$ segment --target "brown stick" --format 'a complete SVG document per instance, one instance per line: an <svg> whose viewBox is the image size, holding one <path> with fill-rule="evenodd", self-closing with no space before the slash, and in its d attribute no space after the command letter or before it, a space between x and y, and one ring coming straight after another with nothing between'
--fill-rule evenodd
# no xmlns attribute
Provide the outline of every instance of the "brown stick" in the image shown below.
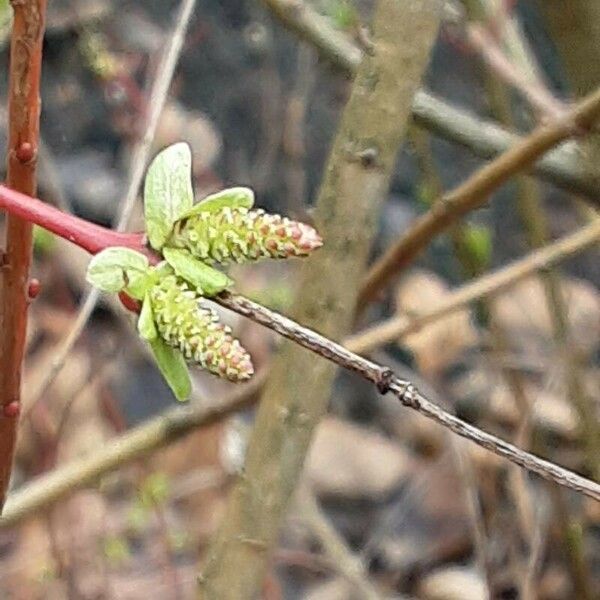
<svg viewBox="0 0 600 600"><path fill-rule="evenodd" d="M478 300L495 295L512 285L536 272L549 267L599 242L600 238L600 219L596 219L594 222L572 234L529 254L505 267L481 276L475 280L459 287L440 299L439 304L427 312L411 317L404 315L397 315L353 335L343 342L347 347L358 353L366 352L391 341L401 338L459 310Z"/></svg>
<svg viewBox="0 0 600 600"><path fill-rule="evenodd" d="M147 455L156 450L176 441L193 430L210 425L251 404L255 394L263 385L266 373L261 371L252 381L228 395L219 402L211 402L205 398L186 407L179 406L172 408L132 429L90 455L73 460L64 465L27 483L9 496L4 513L0 519L0 529L11 526L51 505L64 496L96 483L102 476L134 460Z"/></svg>
<svg viewBox="0 0 600 600"><path fill-rule="evenodd" d="M521 70L519 65L515 65L506 55L494 38L482 24L474 22L468 25L467 32L467 38L472 47L477 51L495 74L503 81L520 91L523 95L542 117L554 119L559 118L564 114L567 106L551 95L548 89L527 77L526 73Z"/></svg>
<svg viewBox="0 0 600 600"><path fill-rule="evenodd" d="M396 377L388 367L381 366L354 353L343 346L261 305L241 296L225 294L218 298L220 304L269 328L287 338L345 369L353 371L375 384L381 393L392 392L402 404L437 422L451 431L508 460L546 479L580 492L600 502L600 485L577 474L520 449L463 421L427 399L408 381Z"/></svg>
<svg viewBox="0 0 600 600"><path fill-rule="evenodd" d="M410 110L413 96L420 83L437 30L440 4L437 0L411 0L411 11L395 0L379 0L373 19L373 47L360 65L331 150L316 204L315 222L319 231L328 242L322 250L304 264L292 313L297 319L335 339L341 338L350 328L360 277L365 266L380 206L386 195L397 151ZM326 410L335 373L333 365L320 361L292 344L284 343L276 359L263 395L248 446L244 477L239 480L229 498L225 515L209 549L200 581L202 598L220 600L254 598L257 594L288 503L299 477L306 451L316 425ZM295 2L298 12L309 3Z"/></svg>
<svg viewBox="0 0 600 600"><path fill-rule="evenodd" d="M2 409L0 416L0 511L3 507L9 484L15 445L19 409L22 365L25 346L27 319L27 287L32 248L32 225L9 214L6 219L6 250L2 260L0 303L1 332L0 337L0 405ZM33 197L36 192L36 167L39 137L40 96L39 91L46 6L46 0L11 0L14 12L10 60L8 114L9 120L7 174L7 186Z"/></svg>
<svg viewBox="0 0 600 600"><path fill-rule="evenodd" d="M545 152L567 138L587 129L594 123L600 114L600 88L579 103L561 119L539 127L489 164L480 169L458 187L446 194L426 213L372 266L362 286L359 298L359 306L363 306L375 297L394 275L405 267L428 245L432 238L461 217L485 203L493 191L515 174L526 170Z"/></svg>

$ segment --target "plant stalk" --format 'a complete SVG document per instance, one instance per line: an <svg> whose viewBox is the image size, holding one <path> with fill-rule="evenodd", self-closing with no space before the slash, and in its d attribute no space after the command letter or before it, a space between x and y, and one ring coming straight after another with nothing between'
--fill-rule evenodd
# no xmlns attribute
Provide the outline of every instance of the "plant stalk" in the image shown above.
<svg viewBox="0 0 600 600"><path fill-rule="evenodd" d="M27 289L32 250L32 224L18 216L9 214L5 224L6 240L0 276L1 283L0 296L0 365L0 484L0 512L4 504L9 484L16 441L17 427L20 406L22 362L25 350L28 300ZM31 196L36 193L36 167L39 144L39 120L41 104L39 91L46 6L46 0L11 0L14 13L10 53L9 78L7 183L10 188Z"/></svg>

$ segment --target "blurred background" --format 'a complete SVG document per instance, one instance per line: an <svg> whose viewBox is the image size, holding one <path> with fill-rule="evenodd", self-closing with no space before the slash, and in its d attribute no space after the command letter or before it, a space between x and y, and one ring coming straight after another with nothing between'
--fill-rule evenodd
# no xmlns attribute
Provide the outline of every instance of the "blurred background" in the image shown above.
<svg viewBox="0 0 600 600"><path fill-rule="evenodd" d="M352 375L340 373L306 464L303 483L311 491L291 508L264 589L264 598L327 600L362 598L421 598L431 600L477 600L485 598L600 598L600 504L526 476L489 453L453 439L441 428L404 409ZM14 599L192 599L198 566L222 514L230 487L241 467L255 397L238 411L213 420L146 456L108 470L82 490L62 495L55 503L0 524L0 597ZM179 140L190 142L197 198L232 184L253 187L260 207L309 222L332 137L351 84L350 78L285 28L259 0L204 1L195 7L151 153ZM598 247L593 247L553 269L553 283L534 275L490 301L481 301L397 341L388 341L370 355L416 383L434 400L506 439L517 440L556 462L593 477L595 460L586 439L598 432L581 418L585 413L597 421L600 317ZM116 218L130 180L132 150L144 134L149 92L175 21L179 4L171 1L51 0L44 49L39 198L108 227ZM42 281L42 292L30 308L23 411L12 491L79 458L105 451L116 439L176 404L134 331L133 318L109 298L103 298L59 371L55 362L87 289L84 278L88 257L77 248L36 229L34 275ZM600 10L594 0L565 3L552 0L448 0L425 80L427 90L474 117L523 133L567 110L571 103L600 83ZM399 314L414 316L433 309L450 290L588 222L595 216L578 194L524 175L501 187L489 203L442 237L365 313L359 328ZM460 183L483 163L480 152L412 122L398 159L373 251L378 257L440 194ZM298 261L235 267L237 290L285 314L293 301ZM369 0L305 0L327 25L360 47L373 5ZM258 370L268 365L278 344L274 334L225 310L222 314L248 349ZM233 386L194 370L194 406L231 396ZM1 1L1 124L5 147L9 5ZM523 433L522 399L530 398L531 414ZM142 227L140 203L136 209L134 230ZM560 297L549 302L549 285Z"/></svg>

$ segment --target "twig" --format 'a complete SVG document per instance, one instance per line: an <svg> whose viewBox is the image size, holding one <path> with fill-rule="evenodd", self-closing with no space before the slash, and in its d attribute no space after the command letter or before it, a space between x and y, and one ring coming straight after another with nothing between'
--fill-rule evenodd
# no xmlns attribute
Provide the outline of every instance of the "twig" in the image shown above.
<svg viewBox="0 0 600 600"><path fill-rule="evenodd" d="M421 89L414 97L412 110L415 121L436 134L466 147L479 157L489 159L505 151L518 142L520 138L492 122L482 120L465 110L458 108ZM296 0L262 0L276 17L289 29L317 49L320 55L348 74L355 74L362 59L362 51L344 35L331 27L325 19L305 3L300 3ZM600 207L600 194L597 183L590 172L586 170L580 158L580 152L574 143L551 151L533 167L534 172L558 186L582 195L596 207Z"/></svg>
<svg viewBox="0 0 600 600"><path fill-rule="evenodd" d="M540 274L553 332L554 343L562 364L568 399L578 414L583 442L586 454L586 462L590 471L596 478L600 476L600 424L596 418L594 402L589 396L585 388L582 365L580 365L570 325L568 306L563 293L560 272L553 268L549 268ZM543 246L549 238L549 228L536 182L530 179L526 179L520 182L521 192L518 199L518 210L530 247L534 248Z"/></svg>
<svg viewBox="0 0 600 600"><path fill-rule="evenodd" d="M165 50L155 79L150 94L148 119L144 135L139 141L133 153L128 189L117 220L117 232L122 232L127 228L134 209L138 191L147 165L160 116L167 99L168 93L178 59L182 48L185 35L197 0L182 0L176 22L168 45ZM80 306L77 317L73 326L60 342L56 355L46 375L42 377L30 403L30 410L34 407L62 369L70 353L83 331L100 297L97 289L91 289Z"/></svg>
<svg viewBox="0 0 600 600"><path fill-rule="evenodd" d="M316 47L320 54L333 63L349 73L355 73L359 66L362 59L362 51L342 33L337 31L307 3L297 0L263 0L263 2L270 10L285 26Z"/></svg>
<svg viewBox="0 0 600 600"><path fill-rule="evenodd" d="M528 79L526 75L508 60L494 39L481 24L473 22L467 26L467 32L468 40L495 73L503 80L521 92L535 109L548 119L556 119L561 117L567 110L566 106L551 95L547 89Z"/></svg>
<svg viewBox="0 0 600 600"><path fill-rule="evenodd" d="M570 471L522 450L461 420L430 401L417 391L410 382L397 378L389 368L378 365L348 350L342 346L244 297L231 295L225 295L217 300L220 304L267 327L300 345L348 370L354 371L377 386L381 393L392 392L406 406L437 422L449 430L514 463L546 479L580 492L600 502L600 484L580 476Z"/></svg>
<svg viewBox="0 0 600 600"><path fill-rule="evenodd" d="M590 565L586 559L583 545L582 534L584 529L581 519L576 519L570 514L566 497L563 490L557 486L549 485L547 487L553 507L552 521L558 525L561 544L561 548L568 562L573 586L574 597L583 600L594 600L593 581L590 570Z"/></svg>
<svg viewBox="0 0 600 600"><path fill-rule="evenodd" d="M523 590L522 595L523 600L533 600L537 597L536 590L536 584L540 568L546 541L547 516L543 506L538 506L535 517L534 528L529 549L529 557L523 573L521 588Z"/></svg>
<svg viewBox="0 0 600 600"><path fill-rule="evenodd" d="M305 485L301 485L296 493L295 504L296 511L294 515L306 524L309 530L319 542L325 555L335 568L348 582L352 586L352 590L362 599L369 600L382 600L383 597L369 580L364 566L360 558L353 553L343 538L337 531L320 508L313 492Z"/></svg>
<svg viewBox="0 0 600 600"><path fill-rule="evenodd" d="M282 147L286 160L284 175L286 184L287 210L289 214L299 215L303 214L307 194L305 158L306 158L306 145L305 140L306 132L306 117L310 98L316 81L314 65L315 61L315 54L309 46L301 45L297 52L296 81L293 89L287 100L283 132Z"/></svg>
<svg viewBox="0 0 600 600"><path fill-rule="evenodd" d="M532 274L568 258L600 241L600 219L596 219L590 224L573 233L498 270L484 275L469 283L461 286L451 293L441 299L439 305L429 311L411 318L405 315L399 315L352 336L346 340L346 345L358 353L362 353L418 330L427 325L463 308L468 305L486 296L494 295Z"/></svg>
<svg viewBox="0 0 600 600"><path fill-rule="evenodd" d="M2 256L0 306L0 320L2 328L0 335L0 466L0 513L4 504L9 484L15 447L21 395L21 376L26 337L28 296L27 291L32 249L32 223L9 214L6 219L6 249ZM36 167L39 142L40 86L42 51L46 10L46 0L11 1L14 13L11 43L9 75L7 183L11 188L31 196L36 194Z"/></svg>
<svg viewBox="0 0 600 600"><path fill-rule="evenodd" d="M513 10L515 2L503 0L482 0L481 5L484 10L486 24L490 33L501 40L512 62L518 65L527 79L536 85L546 89L546 93L553 94L550 90L538 61L524 32L518 14Z"/></svg>
<svg viewBox="0 0 600 600"><path fill-rule="evenodd" d="M448 443L453 454L457 472L461 480L464 495L465 507L472 533L475 559L478 570L485 579L488 595L493 588L492 573L489 557L489 540L486 531L482 508L479 499L477 480L474 472L473 459L470 452L471 448L467 447L465 443L448 433Z"/></svg>
<svg viewBox="0 0 600 600"><path fill-rule="evenodd" d="M440 4L437 0L412 0L410 12L395 0L379 0L373 23L373 49L360 66L329 157L318 198L315 219L319 233L329 241L318 254L305 262L293 311L294 317L334 339L342 337L350 328L360 277L367 259L377 220L378 209L384 201L397 152L411 108L413 95L420 83L437 30ZM269 551L276 542L285 510L296 484L313 431L327 407L336 369L291 344L284 344L277 358L259 408L248 448L244 477L236 483L219 529L209 550L200 582L201 597L220 600L253 598L258 592L268 563ZM239 305L236 298L223 299L228 304L254 313L252 304ZM302 11L304 4L296 2L297 10ZM306 332L295 329L302 337Z"/></svg>
<svg viewBox="0 0 600 600"><path fill-rule="evenodd" d="M145 455L180 438L194 429L214 423L250 404L253 396L265 381L265 373L256 376L252 381L228 396L217 404L198 403L194 406L173 408L124 434L111 443L93 454L74 461L34 480L10 496L6 504L6 509L0 520L0 528L11 526L28 516L50 505L68 493L84 488L98 481L103 475L128 462Z"/></svg>
<svg viewBox="0 0 600 600"><path fill-rule="evenodd" d="M485 203L493 191L515 174L526 170L543 153L560 142L582 130L589 128L595 121L600 113L600 88L579 103L563 117L547 125L540 126L506 152L479 170L458 187L446 194L426 213L372 266L363 284L359 298L361 307L375 297L396 273L412 261L429 243L431 239L464 215Z"/></svg>
<svg viewBox="0 0 600 600"><path fill-rule="evenodd" d="M466 110L457 108L434 96L421 91L416 95L413 107L413 115L415 122L442 137L465 147L481 158L492 159L518 143L522 138L491 121L483 120ZM569 141L543 155L533 166L532 170L537 176L550 182L562 189L584 196L592 206L600 207L600 194L590 171L581 160L582 149L574 141Z"/></svg>

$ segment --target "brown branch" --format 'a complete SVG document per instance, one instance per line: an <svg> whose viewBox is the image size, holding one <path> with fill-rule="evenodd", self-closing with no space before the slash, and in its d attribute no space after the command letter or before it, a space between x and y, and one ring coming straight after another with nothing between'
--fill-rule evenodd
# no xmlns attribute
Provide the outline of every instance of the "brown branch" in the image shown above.
<svg viewBox="0 0 600 600"><path fill-rule="evenodd" d="M600 502L600 484L580 476L570 471L518 448L461 420L426 398L408 381L396 377L388 367L378 365L350 351L346 348L311 330L271 310L244 297L232 295L225 295L217 300L220 304L269 328L299 345L347 370L354 371L365 379L370 381L383 393L392 392L402 404L437 422L451 431L512 462L546 479L580 492Z"/></svg>
<svg viewBox="0 0 600 600"><path fill-rule="evenodd" d="M529 254L505 267L484 275L471 282L461 286L441 299L438 305L429 311L413 317L398 315L354 335L345 341L346 346L359 353L366 352L393 340L401 338L467 306L471 303L488 296L496 295L508 287L538 271L542 270L570 257L584 249L598 243L600 239L600 218L576 232Z"/></svg>
<svg viewBox="0 0 600 600"><path fill-rule="evenodd" d="M32 224L8 214L6 218L6 249L2 259L0 309L0 405L2 409L0 416L0 512L4 504L9 484L15 445L21 392L21 375L25 344L27 321L27 289L32 250ZM46 6L46 0L12 0L14 15L11 44L9 74L7 183L10 188L34 197L36 191L36 167L39 137L40 96L39 91Z"/></svg>
<svg viewBox="0 0 600 600"><path fill-rule="evenodd" d="M456 107L421 89L414 95L412 110L415 121L439 136L464 146L481 158L490 159L505 151L521 139L494 123L480 119L468 111ZM349 74L355 74L362 59L362 51L344 35L331 27L327 21L306 3L300 3L296 0L262 0L265 4L286 27L312 46L336 67ZM539 176L566 190L581 194L596 207L600 207L600 193L595 179L582 163L577 146L573 144L551 151L533 166L533 171Z"/></svg>
<svg viewBox="0 0 600 600"><path fill-rule="evenodd" d="M379 0L373 23L373 48L360 66L326 166L315 213L315 221L320 234L329 241L322 250L304 263L293 312L294 317L334 339L340 338L350 329L358 285L367 260L380 206L385 199L396 156L410 112L413 96L420 83L437 30L440 4L437 0L413 0L410 12L395 0ZM276 542L281 522L301 471L303 461L315 427L326 410L336 368L289 343L284 343L277 357L262 399L248 447L244 477L236 483L219 529L209 550L200 582L201 597L222 600L252 598L258 593L267 565L270 550ZM304 11L303 2L295 2L296 10ZM360 370L360 364L347 355L352 365Z"/></svg>
<svg viewBox="0 0 600 600"><path fill-rule="evenodd" d="M454 107L448 103L422 91L416 95L413 110L415 122L435 134L467 148L477 156L489 160L506 151L522 139L517 135L508 131L496 123L480 119L468 111ZM550 151L542 157L532 166L532 170L538 177L547 181L566 191L584 196L593 207L600 208L600 193L592 173L581 159L582 148L573 141L569 141Z"/></svg>
<svg viewBox="0 0 600 600"><path fill-rule="evenodd" d="M472 47L478 52L488 65L499 78L521 92L529 102L543 117L553 119L560 118L566 110L566 106L552 95L546 88L531 79L508 59L494 38L482 24L474 22L467 25L467 38Z"/></svg>
<svg viewBox="0 0 600 600"><path fill-rule="evenodd" d="M283 25L317 48L320 55L349 74L355 74L362 59L362 51L342 33L337 31L307 3L297 0L262 0L268 9L281 21Z"/></svg>
<svg viewBox="0 0 600 600"><path fill-rule="evenodd" d="M426 247L434 236L440 233L464 215L484 204L492 192L514 175L528 169L540 155L567 138L591 127L600 114L600 88L579 103L562 118L549 124L538 127L532 133L496 159L479 170L458 187L446 194L426 213L372 266L361 288L359 305L364 306L385 286L396 273L404 268Z"/></svg>
<svg viewBox="0 0 600 600"><path fill-rule="evenodd" d="M51 505L61 498L68 494L96 483L102 476L127 463L149 454L153 451L174 442L193 430L210 425L251 404L257 391L263 386L266 373L262 372L255 376L253 380L217 403L210 403L200 399L192 405L185 407L178 406L134 428L91 455L70 462L45 475L37 478L9 496L4 513L0 519L0 528L12 526L27 517Z"/></svg>

